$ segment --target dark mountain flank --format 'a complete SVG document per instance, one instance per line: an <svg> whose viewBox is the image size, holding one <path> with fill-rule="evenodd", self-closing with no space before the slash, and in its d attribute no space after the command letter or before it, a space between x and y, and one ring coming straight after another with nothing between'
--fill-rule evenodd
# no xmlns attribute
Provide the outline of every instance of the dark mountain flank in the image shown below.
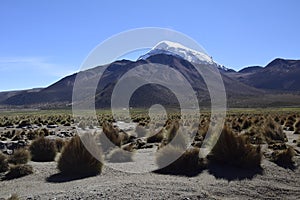
<svg viewBox="0 0 300 200"><path fill-rule="evenodd" d="M267 106L294 106L300 104L300 60L295 60L275 59L265 67L255 66L251 67L247 67L237 72L229 69L224 70L215 64L200 64L208 73L213 66L219 70L223 80L228 100L228 105L232 107ZM202 77L197 71L192 63L180 57L169 54L154 54L144 59L140 59L136 61L122 60L116 61L106 66L99 66L85 71L79 72L83 89L90 87L87 83L94 80L98 80L100 71L105 67L107 67L98 83L95 98L96 107L110 107L112 93L118 81L125 73L138 66L148 64L159 64L168 66L180 72L190 84L196 93L200 106L210 106L210 98L207 87ZM62 79L46 88L24 91L0 92L0 103L3 107L7 106L42 107L63 107L72 104L72 93L77 73ZM148 107L155 103L159 103L168 106L178 105L178 101L172 92L168 88L155 84L148 84L135 91L130 100L130 105L134 107ZM142 79L144 74L150 69L143 69L134 76L138 79ZM172 75L163 73L162 72L161 77L173 79ZM85 98L94 98L86 96Z"/></svg>

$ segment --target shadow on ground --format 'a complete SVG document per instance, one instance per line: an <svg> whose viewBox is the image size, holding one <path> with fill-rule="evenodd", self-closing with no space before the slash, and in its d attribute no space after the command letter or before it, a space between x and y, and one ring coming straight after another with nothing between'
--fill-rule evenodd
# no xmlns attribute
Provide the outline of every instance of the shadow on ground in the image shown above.
<svg viewBox="0 0 300 200"><path fill-rule="evenodd" d="M287 169L289 169L294 171L297 167L294 162L285 163L279 162L274 162L277 166Z"/></svg>
<svg viewBox="0 0 300 200"><path fill-rule="evenodd" d="M212 175L216 177L218 179L225 179L229 181L238 180L248 179L252 179L257 175L261 175L263 174L263 170L262 168L248 169L244 169L233 166L228 165L214 164L210 164L208 167L208 172Z"/></svg>
<svg viewBox="0 0 300 200"><path fill-rule="evenodd" d="M59 183L73 181L81 179L88 178L93 176L97 176L94 174L84 174L72 175L68 175L60 173L56 173L58 174L54 174L46 178L46 181L52 183Z"/></svg>

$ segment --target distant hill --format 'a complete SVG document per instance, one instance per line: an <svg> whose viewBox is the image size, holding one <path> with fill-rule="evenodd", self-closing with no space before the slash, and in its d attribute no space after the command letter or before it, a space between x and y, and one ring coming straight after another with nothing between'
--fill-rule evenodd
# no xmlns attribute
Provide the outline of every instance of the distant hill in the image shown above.
<svg viewBox="0 0 300 200"><path fill-rule="evenodd" d="M0 107L10 106L41 107L64 107L72 104L72 97L73 89L76 77L81 77L79 81L84 91L90 89L88 83L94 81L98 80L100 71L107 67L97 87L95 98L96 107L110 107L112 93L119 79L128 71L138 66L151 63L156 64L166 65L180 72L190 84L196 93L200 106L210 106L210 96L206 84L201 76L194 67L194 65L204 68L203 72L211 73L213 68L219 70L224 83L229 106L233 107L274 106L300 106L300 60L294 60L276 59L271 62L265 67L257 66L253 66L247 67L237 72L227 68L214 62L211 57L178 44L164 41L136 61L122 60L116 61L105 66L98 66L85 71L79 72L80 76L76 73L62 79L46 88L20 91L4 92L0 92ZM143 107L148 107L156 103L167 105L179 105L176 97L169 89L156 84L149 84L139 88L134 92L130 100L130 106ZM148 73L150 69L142 69L134 75L138 79L142 79L143 74ZM162 70L159 75L171 80L176 77ZM87 99L94 97L87 96L83 97ZM178 82L178 88L182 82ZM186 101L189 101L189 97L186 97Z"/></svg>
<svg viewBox="0 0 300 200"><path fill-rule="evenodd" d="M264 68L258 67L247 68L243 70L239 71L239 73L243 73L243 75L239 76L239 80L244 83L248 85L256 88L270 91L293 92L300 92L300 60L287 60L278 58L274 60L265 67Z"/></svg>

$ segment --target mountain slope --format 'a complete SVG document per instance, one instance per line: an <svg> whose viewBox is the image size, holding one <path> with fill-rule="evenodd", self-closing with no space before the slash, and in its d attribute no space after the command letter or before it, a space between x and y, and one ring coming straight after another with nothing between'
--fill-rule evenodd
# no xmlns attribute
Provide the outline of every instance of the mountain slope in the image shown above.
<svg viewBox="0 0 300 200"><path fill-rule="evenodd" d="M154 82L160 82L162 79L178 88L182 87L182 82L180 81L181 77L164 70L162 68L155 71L154 66L165 65L179 72L192 87L198 99L200 106L210 106L210 95L203 78L194 67L200 67L204 74L215 73L215 69L219 70L226 90L227 99L230 106L253 106L284 105L298 105L300 97L300 60L292 60L276 59L270 63L265 67L256 66L244 68L238 72L227 68L214 62L211 57L206 54L202 51L196 51L180 44L168 41L161 41L146 54L141 56L137 61L119 60L104 66L100 66L68 76L53 84L46 88L33 90L6 92L0 93L0 105L15 106L47 107L52 106L56 107L68 105L72 103L72 97L75 80L80 82L82 101L86 99L95 98L96 107L110 107L112 94L117 82L128 72L141 66L139 70L134 72L134 76L135 80L143 80L143 74L156 73ZM168 106L178 106L178 102L174 93L169 89L158 84L148 84L137 89L130 98L130 106L143 107L148 107L156 103ZM86 91L91 90L91 83L98 83L95 96L88 96ZM105 66L107 68L102 75L100 82L98 82L99 75ZM184 101L190 101L190 96L186 96ZM144 64L150 64L149 68Z"/></svg>
<svg viewBox="0 0 300 200"><path fill-rule="evenodd" d="M245 74L245 70L242 70L242 75L239 75L238 77L240 81L250 86L260 89L271 91L294 92L300 92L300 60L286 60L278 58L274 60L265 67L263 68L256 68L253 70L246 70L247 71Z"/></svg>

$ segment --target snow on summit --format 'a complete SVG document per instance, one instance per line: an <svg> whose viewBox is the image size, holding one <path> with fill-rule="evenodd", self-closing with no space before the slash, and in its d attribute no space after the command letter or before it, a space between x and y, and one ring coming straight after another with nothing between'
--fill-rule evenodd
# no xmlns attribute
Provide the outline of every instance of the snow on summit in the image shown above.
<svg viewBox="0 0 300 200"><path fill-rule="evenodd" d="M206 53L194 50L190 48L186 47L179 43L168 41L161 41L156 45L146 54L140 57L139 59L146 59L149 57L153 55L160 54L166 54L175 56L180 57L192 63L197 63L204 64L202 63L209 64L214 64L214 62L211 57L206 54Z"/></svg>

